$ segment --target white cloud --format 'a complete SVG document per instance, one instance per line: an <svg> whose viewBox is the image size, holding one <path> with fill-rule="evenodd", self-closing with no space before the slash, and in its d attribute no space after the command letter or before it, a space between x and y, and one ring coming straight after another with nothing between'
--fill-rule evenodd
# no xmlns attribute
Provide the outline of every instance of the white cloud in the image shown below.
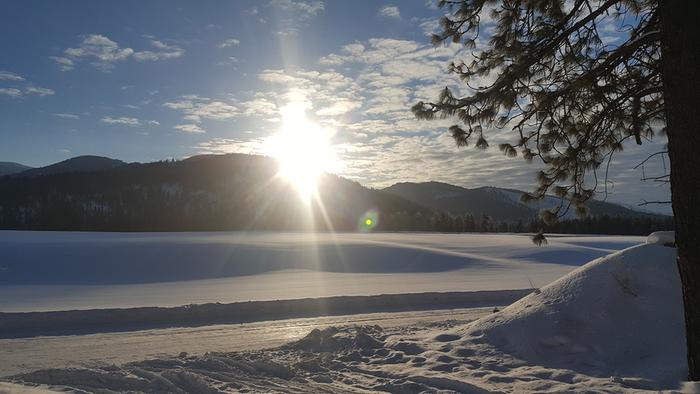
<svg viewBox="0 0 700 394"><path fill-rule="evenodd" d="M291 101L306 102L310 109L313 109L315 114L320 117L322 122L329 123L335 118L348 113L361 107L363 100L359 87L354 80L334 71L323 72L298 70L293 71L277 70L264 70L257 76L263 81L271 83L279 93L280 88L285 93L277 94L285 103Z"/></svg>
<svg viewBox="0 0 700 394"><path fill-rule="evenodd" d="M176 125L175 128L181 131L188 133L205 133L205 130L200 127L199 125L195 124L179 124L181 125Z"/></svg>
<svg viewBox="0 0 700 394"><path fill-rule="evenodd" d="M246 116L250 116L267 117L267 118L274 117L278 115L278 109L276 104L266 98L262 97L257 97L250 100L242 102L241 105L243 108Z"/></svg>
<svg viewBox="0 0 700 394"><path fill-rule="evenodd" d="M183 120L191 123L181 124L174 127L177 129L189 133L204 133L205 131L201 126L202 120L227 120L241 115L240 109L230 103L196 95L185 95L176 100L167 102L162 105L168 108L179 111L183 113Z"/></svg>
<svg viewBox="0 0 700 394"><path fill-rule="evenodd" d="M354 100L339 100L329 105L316 111L316 115L322 116L333 117L345 114L357 109L362 106L362 102Z"/></svg>
<svg viewBox="0 0 700 394"><path fill-rule="evenodd" d="M7 71L0 71L0 80L11 81L16 82L20 82L25 80L22 76L18 75L18 74Z"/></svg>
<svg viewBox="0 0 700 394"><path fill-rule="evenodd" d="M324 11L326 5L321 1L306 1L284 0L272 0L267 4L271 7L275 8L275 14L278 30L273 32L276 36L285 37L296 36L301 28L307 25L312 18ZM261 22L266 22L261 17Z"/></svg>
<svg viewBox="0 0 700 394"><path fill-rule="evenodd" d="M16 98L22 97L25 95L37 95L41 97L47 96L56 94L54 90L47 88L31 86L31 84L25 80L25 78L15 73L7 71L0 71L0 80L8 81L18 83L23 86L24 94L19 87L5 88L0 88L0 95L10 96Z"/></svg>
<svg viewBox="0 0 700 394"><path fill-rule="evenodd" d="M400 19L401 18L400 11L398 7L393 5L388 5L381 8L378 13L379 15L384 17Z"/></svg>
<svg viewBox="0 0 700 394"><path fill-rule="evenodd" d="M60 71L70 71L74 69L74 61L66 57L52 56L48 57L55 62L56 62L59 67Z"/></svg>
<svg viewBox="0 0 700 394"><path fill-rule="evenodd" d="M134 118L129 118L125 116L120 117L118 118L114 118L110 116L106 116L99 120L103 123L112 124L117 124L129 126L137 126L141 124L138 119Z"/></svg>
<svg viewBox="0 0 700 394"><path fill-rule="evenodd" d="M80 44L77 48L68 48L63 52L67 57L73 60L84 58L92 60L90 64L99 69L105 72L111 71L114 67L115 63L125 60L134 53L133 49L127 47L122 48L114 41L105 36L96 34L92 34L84 36Z"/></svg>
<svg viewBox="0 0 700 394"><path fill-rule="evenodd" d="M181 111L185 114L184 119L198 123L203 119L213 119L220 120L233 118L240 113L238 108L228 103L194 95L182 96L180 100L164 103L164 106L168 108Z"/></svg>
<svg viewBox="0 0 700 394"><path fill-rule="evenodd" d="M139 126L140 122L137 118L125 117L120 117L114 118L110 116L106 116L101 119L101 122L112 125L120 125L135 126Z"/></svg>
<svg viewBox="0 0 700 394"><path fill-rule="evenodd" d="M348 53L348 54L353 56L357 56L364 52L365 48L364 44L358 43L354 43L352 44L348 44L342 47L343 52Z"/></svg>
<svg viewBox="0 0 700 394"><path fill-rule="evenodd" d="M123 125L133 127L148 125L153 126L160 125L159 121L151 120L141 120L137 118L129 117L116 117L106 116L101 118L101 122L111 125Z"/></svg>
<svg viewBox="0 0 700 394"><path fill-rule="evenodd" d="M419 26L423 31L426 36L432 36L433 34L437 34L441 32L440 19L438 18L428 18L426 19L422 19Z"/></svg>
<svg viewBox="0 0 700 394"><path fill-rule="evenodd" d="M211 140L200 143L196 148L199 154L221 154L234 153L257 154L263 153L264 138L257 138L250 140L216 138Z"/></svg>
<svg viewBox="0 0 700 394"><path fill-rule="evenodd" d="M180 57L184 54L184 50L177 46L169 45L157 40L151 40L151 45L157 50L153 51L140 51L133 54L134 59L138 61L151 61L166 60Z"/></svg>
<svg viewBox="0 0 700 394"><path fill-rule="evenodd" d="M68 48L63 51L63 56L50 56L62 71L69 71L74 69L77 62L81 60L88 60L90 65L104 72L109 72L114 69L116 63L132 58L138 61L154 61L171 59L181 57L184 53L183 49L174 45L170 45L158 40L152 38L150 41L153 50L136 51L129 47L121 47L118 43L103 35L95 34L90 34L83 37L78 47L74 48Z"/></svg>
<svg viewBox="0 0 700 394"><path fill-rule="evenodd" d="M238 64L239 63L239 59L237 57L229 56L226 60L220 61L216 63L216 65L223 66L233 66Z"/></svg>
<svg viewBox="0 0 700 394"><path fill-rule="evenodd" d="M75 114L67 113L54 113L53 115L60 118L69 119L76 119L74 120L80 119L80 116Z"/></svg>
<svg viewBox="0 0 700 394"><path fill-rule="evenodd" d="M270 5L277 8L288 11L298 13L303 18L309 18L317 15L325 9L325 4L321 1L304 1L282 0L271 0Z"/></svg>
<svg viewBox="0 0 700 394"><path fill-rule="evenodd" d="M41 97L47 96L56 94L55 93L55 91L51 89L39 87L26 87L25 90L26 94L35 94Z"/></svg>
<svg viewBox="0 0 700 394"><path fill-rule="evenodd" d="M4 95L9 96L14 98L18 98L22 96L22 92L18 89L14 88L0 88L0 95Z"/></svg>
<svg viewBox="0 0 700 394"><path fill-rule="evenodd" d="M240 44L240 40L233 38L229 38L218 44L218 48L227 48L235 46L237 46Z"/></svg>

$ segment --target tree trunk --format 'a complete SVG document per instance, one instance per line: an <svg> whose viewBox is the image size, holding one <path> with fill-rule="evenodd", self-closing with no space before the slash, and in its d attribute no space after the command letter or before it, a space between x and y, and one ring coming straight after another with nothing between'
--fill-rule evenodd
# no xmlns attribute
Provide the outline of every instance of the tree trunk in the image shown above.
<svg viewBox="0 0 700 394"><path fill-rule="evenodd" d="M671 188L678 254L677 263L681 279L684 302L689 374L689 380L700 380L700 175L700 0L659 0L659 6L662 30L662 57L664 96L668 136L668 148L671 165Z"/></svg>

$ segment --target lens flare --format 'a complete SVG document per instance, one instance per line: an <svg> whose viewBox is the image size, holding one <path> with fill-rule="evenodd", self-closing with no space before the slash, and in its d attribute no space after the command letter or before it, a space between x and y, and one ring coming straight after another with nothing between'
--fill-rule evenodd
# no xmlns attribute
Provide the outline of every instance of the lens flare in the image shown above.
<svg viewBox="0 0 700 394"><path fill-rule="evenodd" d="M362 232L369 232L375 229L379 222L379 213L375 210L369 210L365 214L361 216L358 222L358 230Z"/></svg>

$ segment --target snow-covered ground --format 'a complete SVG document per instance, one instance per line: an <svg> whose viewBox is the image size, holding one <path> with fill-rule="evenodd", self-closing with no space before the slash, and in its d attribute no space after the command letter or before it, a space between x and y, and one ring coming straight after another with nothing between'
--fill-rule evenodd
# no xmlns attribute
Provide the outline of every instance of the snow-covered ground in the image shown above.
<svg viewBox="0 0 700 394"><path fill-rule="evenodd" d="M6 360L0 392L30 387L49 390L161 392L391 392L395 393L446 392L475 393L498 392L516 393L523 392L699 392L700 386L683 382L686 372L682 303L671 233L649 237L648 241L591 261L501 310L484 309L345 316L232 325L62 337L44 337L0 340L0 360ZM451 273L479 266L491 273L482 279L509 273L517 264L564 265L547 259L575 259L579 250L601 253L639 240L600 237L551 237L552 249L533 249L509 236L484 236L470 243L465 237L436 241L440 236L411 235L400 244L393 233L374 238L347 238L337 245L359 244L356 253L376 241L389 248L430 251L430 256L450 256L468 260L464 265L441 267ZM406 273L421 276L432 271L422 265L436 260L405 260ZM346 273L373 271L361 264ZM328 264L321 258L318 271L324 272ZM392 256L386 251L373 251L381 256ZM439 266L454 260L437 260Z"/></svg>
<svg viewBox="0 0 700 394"><path fill-rule="evenodd" d="M459 319L440 318L417 321L412 317L402 325L376 324L387 320L356 322L348 321L314 329L304 337L292 336L288 343L267 350L213 351L203 354L175 353L118 365L97 365L70 369L52 368L15 375L10 380L16 383L39 384L52 389L73 389L91 391L182 392L390 392L395 393L444 392L476 393L565 392L698 392L700 386L682 382L686 374L683 319L680 283L675 265L675 248L665 245L669 237L650 237L650 243L629 248L590 262L500 311L464 311Z"/></svg>
<svg viewBox="0 0 700 394"><path fill-rule="evenodd" d="M0 311L5 312L152 306L176 306L190 304L354 295L517 289L543 286L590 260L645 241L643 237L612 236L550 236L548 247L535 247L526 235L394 233L360 234L239 233L101 233L0 231Z"/></svg>
<svg viewBox="0 0 700 394"><path fill-rule="evenodd" d="M210 351L225 352L258 350L280 346L288 342L301 339L314 329L324 329L329 326L378 325L387 330L403 330L407 327L430 325L440 322L450 322L450 326L463 324L491 313L493 308L482 308L361 314L351 315L294 319L237 324L223 324L189 328L173 328L111 333L100 333L87 335L47 336L17 339L0 339L0 378L41 369L73 367L95 367L177 355L183 352L193 355L202 355Z"/></svg>

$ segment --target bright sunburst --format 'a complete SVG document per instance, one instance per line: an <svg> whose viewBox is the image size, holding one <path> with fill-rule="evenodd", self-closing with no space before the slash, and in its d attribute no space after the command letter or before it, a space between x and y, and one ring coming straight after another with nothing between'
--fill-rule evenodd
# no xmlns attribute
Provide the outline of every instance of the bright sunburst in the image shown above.
<svg viewBox="0 0 700 394"><path fill-rule="evenodd" d="M279 175L291 182L306 201L316 192L318 179L323 172L331 170L336 161L334 153L330 143L331 132L306 117L307 104L302 102L292 102L281 109L281 127L278 133L269 140L268 152L279 161L280 167Z"/></svg>

